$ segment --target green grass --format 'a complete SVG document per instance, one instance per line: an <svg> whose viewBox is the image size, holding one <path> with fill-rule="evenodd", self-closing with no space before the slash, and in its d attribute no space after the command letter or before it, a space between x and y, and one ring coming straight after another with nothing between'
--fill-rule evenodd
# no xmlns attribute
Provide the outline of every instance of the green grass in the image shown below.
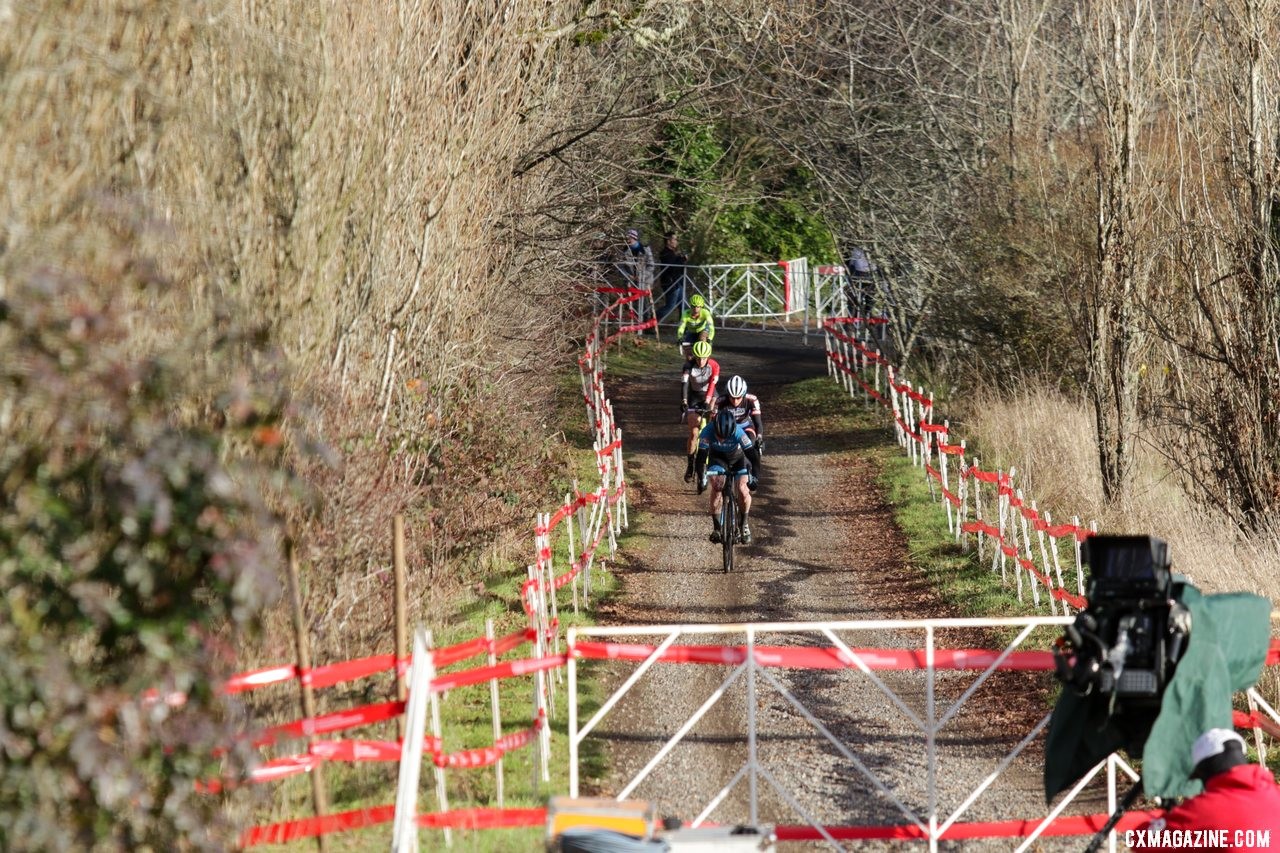
<svg viewBox="0 0 1280 853"><path fill-rule="evenodd" d="M652 337L627 335L610 347L605 360L607 376L614 381L651 374L656 370L669 369L679 366L681 359L675 347L676 341L668 336L661 341L655 341Z"/></svg>
<svg viewBox="0 0 1280 853"><path fill-rule="evenodd" d="M906 536L911 563L922 571L948 604L966 617L1010 617L1034 615L1030 604L1017 601L1016 589L1003 586L999 574L990 568L990 548L985 551L986 559L979 563L975 545L965 550L947 529L945 507L930 494L923 468L915 465L895 444L886 449L880 481L894 510L895 519Z"/></svg>

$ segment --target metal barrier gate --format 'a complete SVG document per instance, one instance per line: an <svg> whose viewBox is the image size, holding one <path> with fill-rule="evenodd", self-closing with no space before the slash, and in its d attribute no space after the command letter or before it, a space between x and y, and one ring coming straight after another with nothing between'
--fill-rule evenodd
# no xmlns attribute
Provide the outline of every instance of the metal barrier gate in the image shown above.
<svg viewBox="0 0 1280 853"><path fill-rule="evenodd" d="M835 849L844 850L830 830L813 819L770 769L759 762L756 705L759 685L777 692L915 826L934 852L943 836L1050 722L1048 713L1013 747L949 815L939 815L939 760L937 736L979 688L1038 627L1068 625L1070 617L1037 617L1033 618L898 620L728 625L675 625L572 628L568 629L568 716L570 795L578 796L580 747L589 734L656 663L663 661L718 663L733 667L724 681L616 796L625 801L739 679L746 680L747 761L699 813L692 826L701 825L744 778L749 783L749 822L759 822L759 785L766 783ZM807 659L811 668L859 671L875 685L925 738L927 803L922 813L906 804L780 682L771 668L803 668ZM639 666L584 724L579 721L578 662L584 659L636 660ZM936 648L935 632L955 628L1021 629L1003 651L957 661L958 652ZM836 632L879 632L916 631L923 632L923 659L907 667L884 665L885 658L903 654L903 649L852 649ZM1015 849L1025 851L1105 767L1109 813L1117 808L1116 775L1120 771L1136 781L1139 775L1118 756L1112 754L1076 784ZM925 682L925 714L918 715L876 673L877 668L923 670ZM956 701L939 709L935 673L939 669L982 670ZM830 642L831 646L760 646L756 638L763 634L799 635ZM674 646L679 637L742 636L742 646ZM657 647L591 641L587 637L662 637ZM1109 841L1114 852L1115 832Z"/></svg>

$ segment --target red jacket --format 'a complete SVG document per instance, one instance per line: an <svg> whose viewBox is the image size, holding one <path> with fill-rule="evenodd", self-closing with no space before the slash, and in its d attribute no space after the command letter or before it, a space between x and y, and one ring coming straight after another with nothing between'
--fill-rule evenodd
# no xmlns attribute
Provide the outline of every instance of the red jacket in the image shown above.
<svg viewBox="0 0 1280 853"><path fill-rule="evenodd" d="M1266 850L1280 848L1280 789L1270 771L1256 764L1242 764L1211 777L1203 793L1189 799L1135 831L1125 832L1124 839L1133 850Z"/></svg>

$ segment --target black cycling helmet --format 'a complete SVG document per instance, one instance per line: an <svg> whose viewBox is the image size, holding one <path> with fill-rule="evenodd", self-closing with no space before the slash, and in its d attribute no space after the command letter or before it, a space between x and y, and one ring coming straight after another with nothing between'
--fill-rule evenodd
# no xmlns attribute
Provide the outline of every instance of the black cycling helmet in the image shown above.
<svg viewBox="0 0 1280 853"><path fill-rule="evenodd" d="M726 409L718 411L715 420L715 432L718 439L726 439L731 436L734 432L737 422L732 412Z"/></svg>

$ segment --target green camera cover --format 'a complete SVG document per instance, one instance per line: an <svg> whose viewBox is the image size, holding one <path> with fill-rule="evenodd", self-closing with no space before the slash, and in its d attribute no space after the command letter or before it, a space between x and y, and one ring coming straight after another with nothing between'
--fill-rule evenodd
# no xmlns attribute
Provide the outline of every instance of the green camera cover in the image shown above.
<svg viewBox="0 0 1280 853"><path fill-rule="evenodd" d="M1120 748L1131 756L1141 755L1144 790L1149 797L1189 797L1202 791L1201 782L1189 778L1192 769L1190 755L1192 742L1208 728L1232 726L1232 694L1255 684L1267 657L1270 638L1270 600L1247 592L1207 595L1186 583L1179 598L1192 613L1190 641L1162 697L1158 712L1143 711L1128 713L1119 704L1113 716L1108 714L1109 696L1081 696L1069 689L1064 689L1054 709L1046 741L1044 782L1046 802L1071 786L1110 753Z"/></svg>

